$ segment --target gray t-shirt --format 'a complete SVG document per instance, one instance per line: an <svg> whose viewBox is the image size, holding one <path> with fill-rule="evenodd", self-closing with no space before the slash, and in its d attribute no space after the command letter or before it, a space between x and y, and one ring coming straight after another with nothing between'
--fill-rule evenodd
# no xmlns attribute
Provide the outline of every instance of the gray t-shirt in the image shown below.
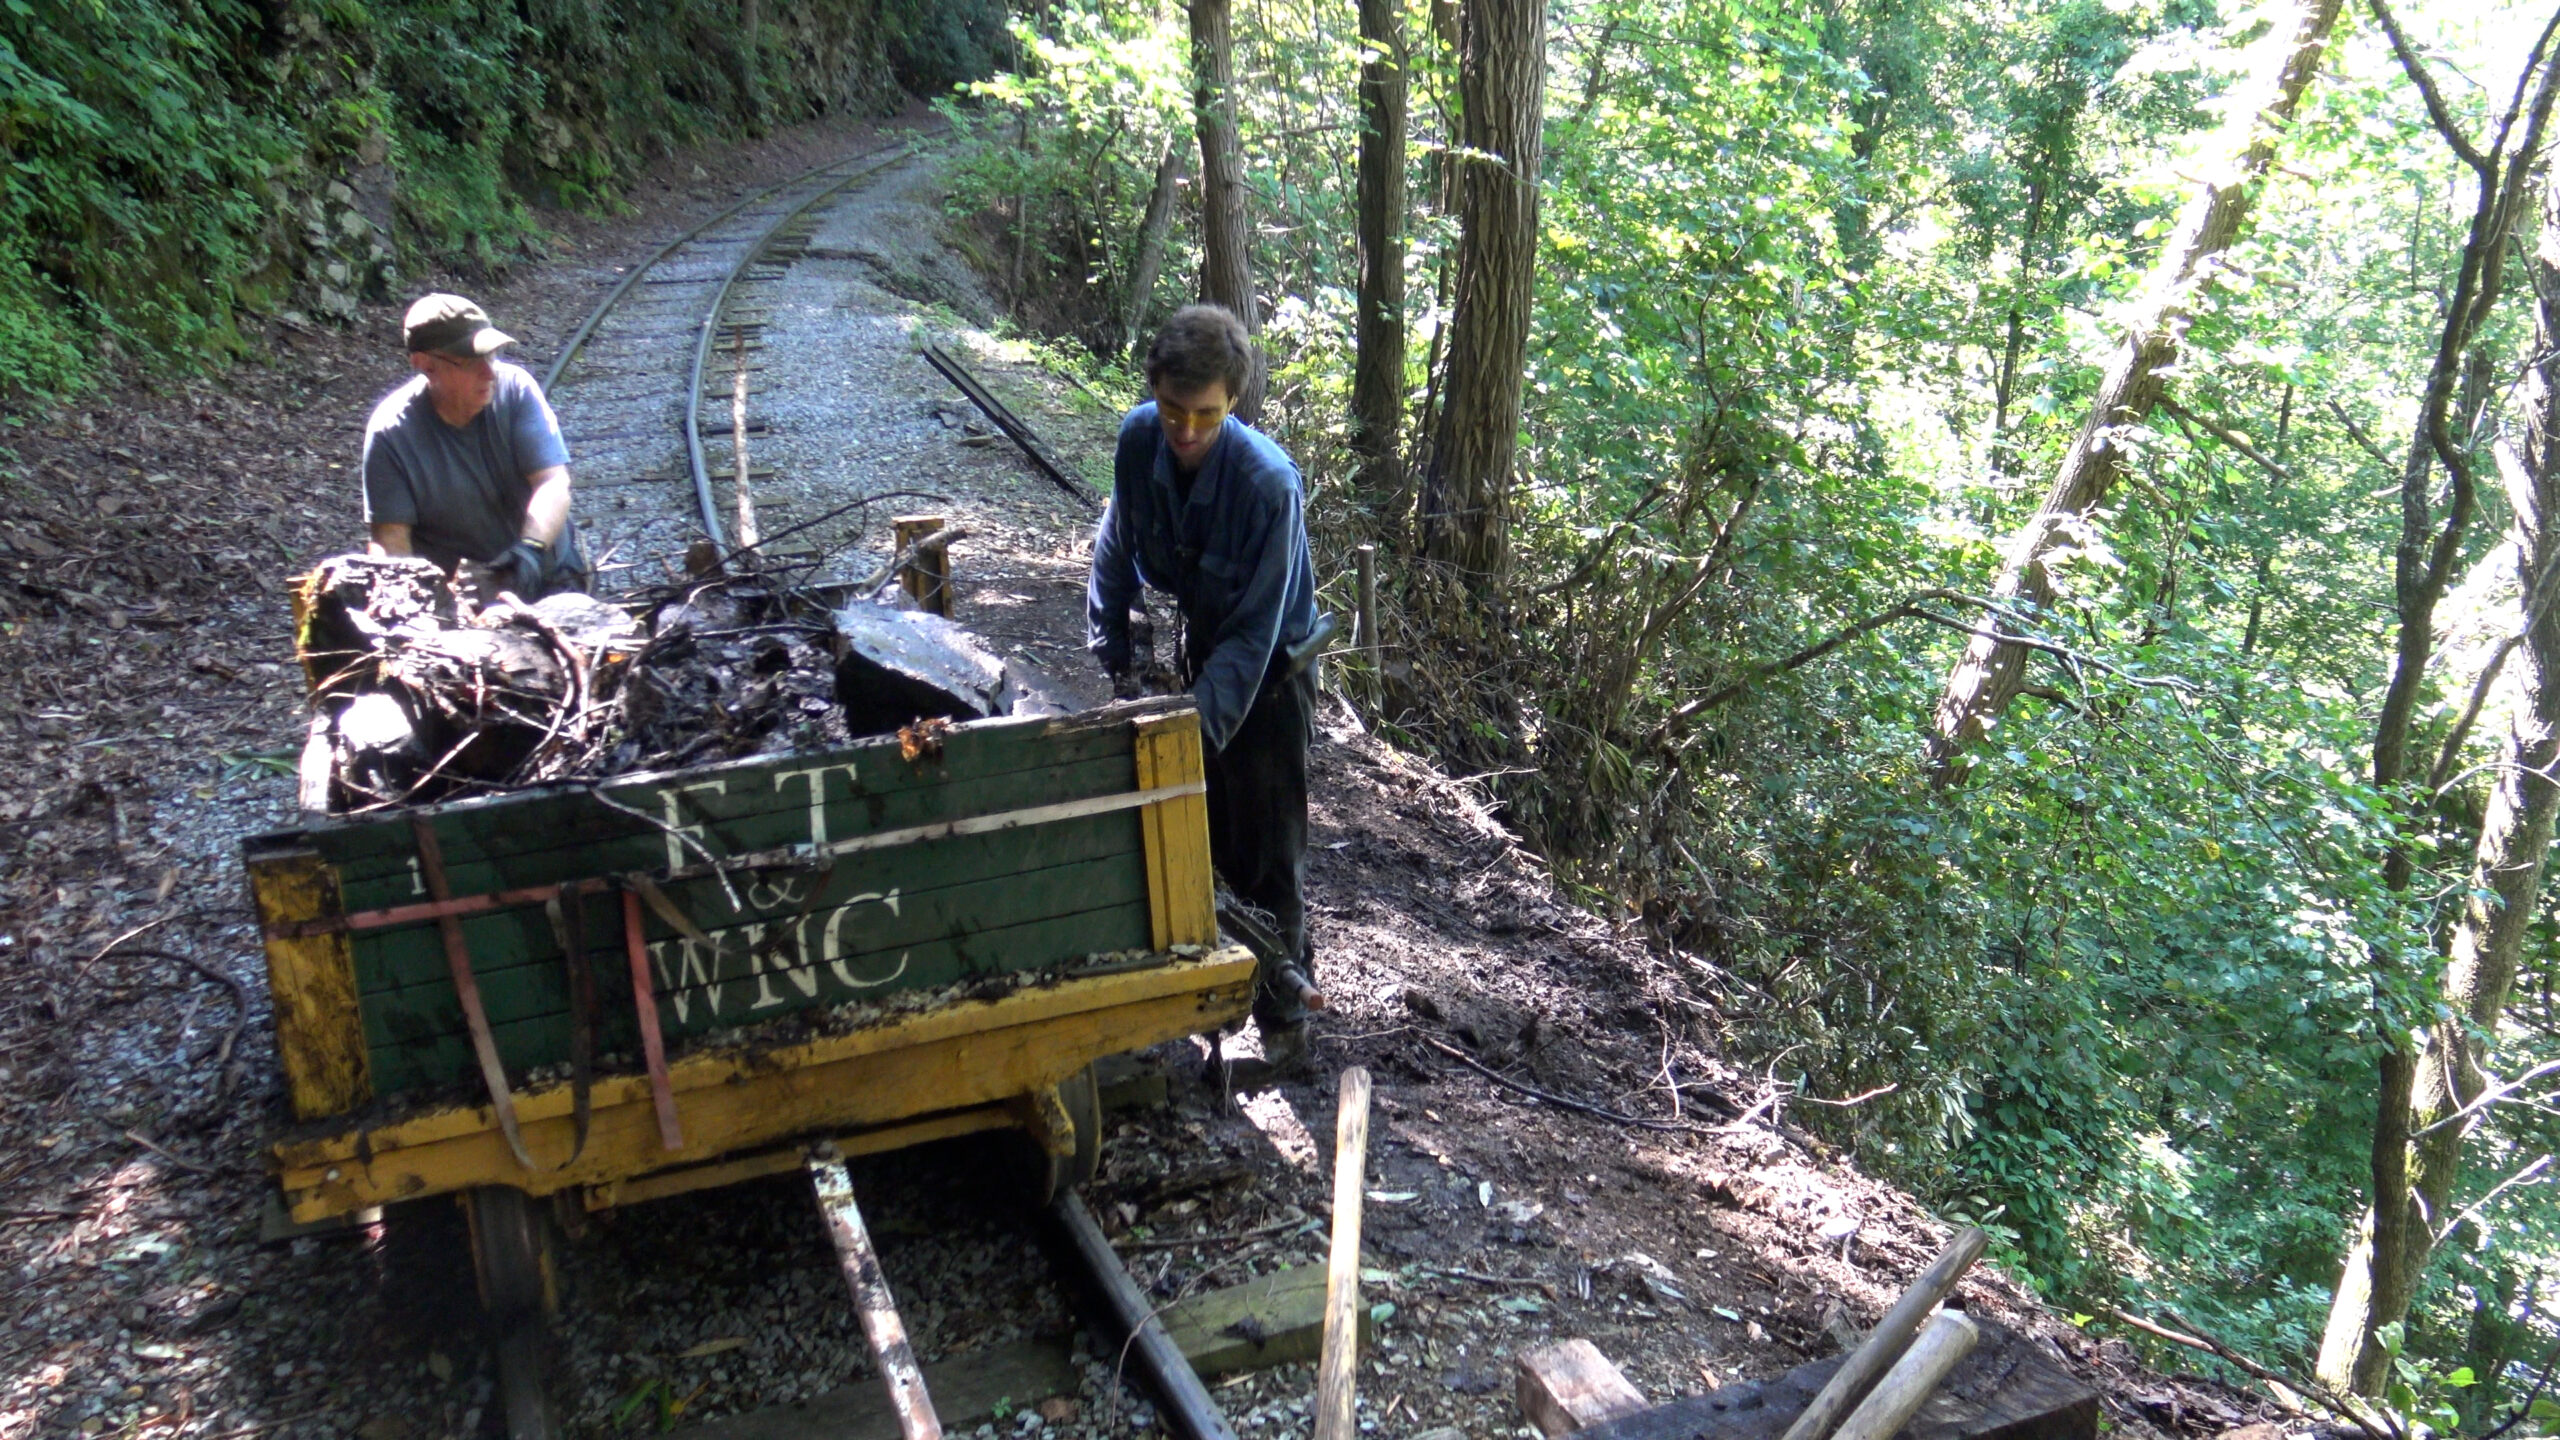
<svg viewBox="0 0 2560 1440"><path fill-rule="evenodd" d="M390 392L374 407L364 438L362 469L366 522L411 525L414 552L448 569L462 559L489 562L519 540L532 489L525 478L535 471L568 464L567 450L555 416L533 377L519 365L496 361L491 402L466 426L449 426L435 412L422 374Z"/></svg>

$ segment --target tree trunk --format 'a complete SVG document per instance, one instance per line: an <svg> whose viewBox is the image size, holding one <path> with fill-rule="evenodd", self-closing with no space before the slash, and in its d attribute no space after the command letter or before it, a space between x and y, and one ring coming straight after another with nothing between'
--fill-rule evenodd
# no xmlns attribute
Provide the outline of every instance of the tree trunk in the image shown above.
<svg viewBox="0 0 2560 1440"><path fill-rule="evenodd" d="M1195 118L1202 156L1202 232L1201 301L1226 307L1242 320L1249 334L1259 334L1261 317L1253 293L1245 186L1233 103L1231 0L1191 0L1188 9L1191 36ZM1248 423L1257 422L1265 388L1265 367L1259 363L1234 413Z"/></svg>
<svg viewBox="0 0 2560 1440"><path fill-rule="evenodd" d="M740 0L740 15L737 57L742 114L750 134L763 134L766 118L760 60L761 0Z"/></svg>
<svg viewBox="0 0 2560 1440"><path fill-rule="evenodd" d="M2136 316L2110 362L2092 408L2036 515L2011 540L1991 597L2012 609L2035 610L2050 602L2054 587L2045 562L2089 518L2121 473L2126 455L2123 434L2144 420L2165 387L2164 371L2177 357L2193 294L2209 263L2232 243L2248 210L2250 186L2267 170L2278 138L2315 72L2343 0L2291 0L2271 28L2268 58L2255 74L2220 170L2191 197L2167 248L2148 279ZM1927 753L1934 784L1959 783L1967 770L1966 752L1978 743L2019 692L2028 649L2007 637L1995 616L1957 661L1942 695Z"/></svg>
<svg viewBox="0 0 2560 1440"><path fill-rule="evenodd" d="M2459 1107L2465 1083L2477 1094L2478 1060L2460 1029L2466 1009L2494 992L2493 1017L2512 979L2522 922L2504 914L2511 868L2528 847L2536 883L2551 825L2549 784L2528 793L2513 768L2531 729L2546 685L2560 682L2536 650L2552 617L2535 615L2536 596L2553 581L2535 565L2545 541L2535 517L2549 511L2548 500L2519 482L2509 486L2525 559L2521 590L2527 607L2525 698L2476 851L2474 894L2457 927L2442 990L2457 1029L2426 1034L2416 1055L2386 1014L2383 1028L2396 1047L2384 1060L2370 1167L2375 1185L2335 1292L2315 1370L2324 1383L2356 1394L2378 1395L2391 1376L2378 1330L2404 1319L2436 1240L2431 1225L2458 1172L2460 1126L2413 1142L2410 1137ZM2376 787L2393 791L2409 778L2409 739L2432 654L2432 613L2453 580L2475 498L2471 461L2453 438L2453 417L2486 402L2485 361L2463 362L2498 298L2507 244L2531 195L2527 159L2537 153L2554 101L2560 68L2546 65L2547 29L2522 70L2524 82L2542 70L2529 112L2511 109L2494 135L2522 134L2506 152L2481 153L2443 115L2427 73L2384 5L2375 0L2376 13L2443 136L2478 179L2475 209L2402 476L2402 530L2393 561L2398 628L2392 674L2378 720L2372 768ZM2529 371L2533 463L2548 459L2549 373ZM2545 280L2553 242L2546 217L2544 253L2535 265L2539 327L2555 320ZM2394 845L2383 860L2386 886L2402 890L2413 875L2407 846ZM2432 462L2449 473L2448 495L2440 517L2431 499ZM2532 471L2538 483L2549 483L2548 466ZM2506 857L2489 870L2494 845Z"/></svg>
<svg viewBox="0 0 2560 1440"><path fill-rule="evenodd" d="M1480 604L1497 599L1505 569L1505 508L1516 455L1537 243L1539 151L1545 64L1545 15L1542 0L1466 0L1460 9L1460 144L1450 157L1459 166L1457 208L1460 224L1445 400L1422 493L1419 521L1424 554L1450 569Z"/></svg>
<svg viewBox="0 0 2560 1440"><path fill-rule="evenodd" d="M2370 1395L2388 1381L2387 1358L2372 1332L2404 1318L2454 1195L2464 1134L2478 1121L2451 1121L2488 1087L2482 1037L2495 1034L2534 912L2560 792L2550 776L2560 757L2560 607L2548 603L2560 577L2560 538L2550 527L2560 516L2560 341L2560 187L2545 196L2542 241L2530 265L2536 292L2536 362L2525 372L2522 453L2502 456L2517 517L2523 643L2518 705L2503 751L2441 985L2446 1016L2429 1026L2409 1068L2406 1183L2388 1187L2377 1163L2376 1200L2364 1227L2372 1235L2374 1213L2399 1213L2398 1234L2361 1245L2350 1257L2327 1327L2318 1366L2322 1379Z"/></svg>
<svg viewBox="0 0 2560 1440"><path fill-rule="evenodd" d="M1133 271L1126 300L1122 345L1132 353L1133 361L1141 363L1151 338L1145 327L1147 313L1158 278L1177 192L1187 169L1186 138L1177 133L1168 139L1166 151L1156 171L1154 188L1137 237Z"/></svg>
<svg viewBox="0 0 2560 1440"><path fill-rule="evenodd" d="M1404 259L1407 67L1396 0L1359 0L1362 40L1372 53L1363 65L1359 90L1362 120L1358 175L1359 272L1356 329L1357 357L1351 397L1351 442L1359 458L1354 490L1391 530L1402 505L1403 478L1399 435L1406 353Z"/></svg>
<svg viewBox="0 0 2560 1440"><path fill-rule="evenodd" d="M2531 514L2518 514L2520 582L2519 701L2503 749L2441 988L2448 1015L2430 1029L2417 1063L2411 1106L2418 1138L2413 1149L2411 1184L2439 1231L2449 1227L2464 1135L2473 1125L2451 1119L2487 1089L2485 1038L2496 1035L2535 909L2560 794L2552 767L2560 758L2560 608L2547 603L2560 572L2560 536L2550 532L2560 515L2560 328L2560 187L2546 197L2542 241L2531 263L2536 293L2536 362L2524 378L2522 451L2501 457L2519 481L2509 489L2519 502L2530 496ZM2437 1232L2420 1232L2406 1266L2411 1290Z"/></svg>

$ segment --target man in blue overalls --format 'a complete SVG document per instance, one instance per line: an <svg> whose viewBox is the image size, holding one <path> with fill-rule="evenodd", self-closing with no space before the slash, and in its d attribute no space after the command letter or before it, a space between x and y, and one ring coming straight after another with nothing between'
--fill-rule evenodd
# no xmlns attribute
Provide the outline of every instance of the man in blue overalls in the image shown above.
<svg viewBox="0 0 2560 1440"><path fill-rule="evenodd" d="M1150 347L1144 370L1154 398L1125 417L1116 449L1113 494L1096 536L1088 596L1088 644L1122 693L1132 693L1130 611L1143 583L1175 597L1184 619L1183 671L1202 719L1212 851L1216 868L1236 894L1271 913L1284 950L1309 977L1313 974L1301 889L1307 830L1307 766L1315 699L1314 674L1291 655L1317 632L1314 585L1298 470L1274 442L1230 414L1254 372L1255 352L1240 320L1222 307L1194 304L1175 313ZM1258 986L1254 1009L1269 1071L1289 1066L1305 1051L1305 1009L1295 990L1267 972Z"/></svg>

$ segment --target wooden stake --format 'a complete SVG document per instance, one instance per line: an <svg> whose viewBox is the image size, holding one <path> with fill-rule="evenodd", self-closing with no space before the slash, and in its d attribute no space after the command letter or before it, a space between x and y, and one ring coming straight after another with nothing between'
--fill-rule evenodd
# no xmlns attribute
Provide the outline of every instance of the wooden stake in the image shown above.
<svg viewBox="0 0 2560 1440"><path fill-rule="evenodd" d="M918 542L943 530L946 518L932 515L893 516L893 554L901 554L913 547L914 552L898 573L902 585L924 611L949 618L951 614L950 567L947 545L927 546Z"/></svg>
<svg viewBox="0 0 2560 1440"><path fill-rule="evenodd" d="M1957 1235L1877 1325L1862 1345L1851 1354L1784 1435L1783 1440L1827 1440L1841 1419L1858 1404L1909 1348L1925 1317L1952 1291L1960 1278L1982 1251L1987 1239L1979 1228L1967 1227Z"/></svg>
<svg viewBox="0 0 2560 1440"><path fill-rule="evenodd" d="M1380 641L1377 629L1375 594L1375 564L1376 548L1374 544L1362 544L1355 549L1357 581L1356 645L1362 651L1367 664L1374 675L1380 666Z"/></svg>
<svg viewBox="0 0 2560 1440"><path fill-rule="evenodd" d="M736 494L736 544L742 548L754 547L760 542L760 533L752 495L747 427L748 366L746 332L741 326L736 332L736 356L732 403L734 471L734 486Z"/></svg>
<svg viewBox="0 0 2560 1440"><path fill-rule="evenodd" d="M870 1350L904 1440L940 1440L942 1430L885 1277L856 1204L847 1171L832 1145L822 1144L812 1149L807 1166Z"/></svg>
<svg viewBox="0 0 2560 1440"><path fill-rule="evenodd" d="M1892 1440L1956 1365L1970 1352L1980 1338L1977 1326L1964 1314L1942 1310L1931 1316L1919 1338L1839 1427L1833 1440Z"/></svg>
<svg viewBox="0 0 2560 1440"><path fill-rule="evenodd" d="M1351 1067L1342 1074L1338 1101L1331 1248L1327 1281L1326 1313L1314 1424L1314 1440L1356 1440L1354 1409L1357 1365L1360 1245L1371 1078L1365 1068Z"/></svg>

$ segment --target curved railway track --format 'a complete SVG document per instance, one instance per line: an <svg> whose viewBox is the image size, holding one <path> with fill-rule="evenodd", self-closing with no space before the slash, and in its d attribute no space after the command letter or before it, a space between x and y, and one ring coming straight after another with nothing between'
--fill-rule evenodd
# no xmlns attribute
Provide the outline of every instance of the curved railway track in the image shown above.
<svg viewBox="0 0 2560 1440"><path fill-rule="evenodd" d="M678 555L697 537L708 537L725 557L733 548L707 446L738 441L727 420L706 426L702 403L706 384L720 383L714 356L733 353L752 375L765 320L754 304L807 244L826 203L917 154L919 135L809 169L772 184L677 236L626 272L577 327L544 372L543 384L561 418L580 495L578 514L599 563L616 554L627 561Z"/></svg>
<svg viewBox="0 0 2560 1440"><path fill-rule="evenodd" d="M568 337L542 374L570 445L581 520L600 565L609 554L637 564L684 554L689 544L707 537L724 559L742 548L726 526L720 484L735 477L711 452L724 441L734 448L739 410L706 425L705 388L729 402L741 369L752 379L775 298L768 291L809 246L829 202L915 156L925 135L912 135L771 184L661 245L620 277ZM1130 1366L1150 1379L1180 1440L1235 1440L1232 1431L1071 1188L1048 1211L1061 1240L1053 1255L1132 1336ZM564 1433L551 1396L547 1345L518 1331L498 1343L497 1404L510 1440L558 1440ZM927 345L936 367L1009 431L1020 425L949 357ZM1091 1178L1090 1150L1079 1172L1053 1156L1034 1178L1035 1191ZM1093 503L1051 458L1025 443L1034 463L1082 506ZM1082 1131L1099 1140L1100 1114L1087 1071ZM548 1261L523 1257L513 1268L528 1276L547 1271ZM838 1210L820 1187L831 1221ZM766 471L748 477L760 489ZM849 1192L839 1207L852 1214Z"/></svg>

